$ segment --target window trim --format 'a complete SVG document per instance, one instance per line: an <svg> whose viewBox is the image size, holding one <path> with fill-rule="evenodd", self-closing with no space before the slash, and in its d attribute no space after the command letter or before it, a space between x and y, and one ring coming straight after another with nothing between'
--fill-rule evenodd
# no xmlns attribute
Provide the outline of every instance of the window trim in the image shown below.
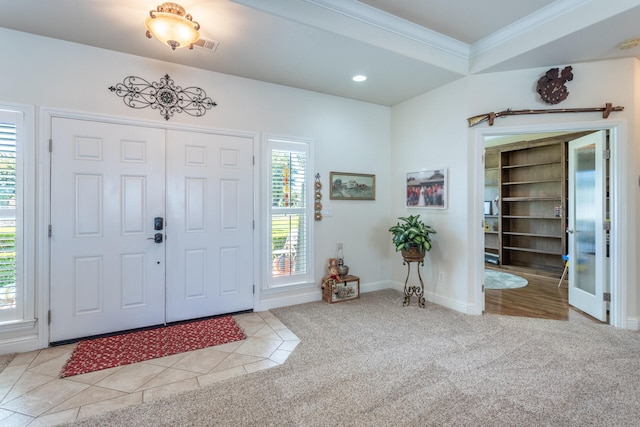
<svg viewBox="0 0 640 427"><path fill-rule="evenodd" d="M262 202L265 222L262 242L261 246L264 250L260 264L263 272L262 290L264 294L276 293L315 286L314 269L315 260L313 251L314 245L314 216L313 205L314 199L313 180L314 174L312 153L313 141L309 139L287 137L265 134L262 139L263 154L263 185L262 192L264 200ZM288 151L304 151L307 155L307 160L305 182L306 186L305 191L306 200L304 210L304 214L306 218L306 260L307 264L306 274L290 276L291 280L279 278L275 282L272 277L271 246L271 218L272 214L271 197L271 181L272 177L271 162L271 155L273 150Z"/></svg>
<svg viewBox="0 0 640 427"><path fill-rule="evenodd" d="M19 250L20 258L16 257L16 266L17 284L19 283L20 290L16 289L16 293L20 292L21 299L16 305L16 312L14 318L0 322L0 333L32 329L35 325L36 302L35 297L36 293L35 272L36 259L35 240L36 168L35 129L35 109L31 106L4 103L0 103L0 115L13 116L16 126L16 131L19 136L16 146L16 193L20 198L17 206L16 221L20 223L20 236L16 235L16 245Z"/></svg>

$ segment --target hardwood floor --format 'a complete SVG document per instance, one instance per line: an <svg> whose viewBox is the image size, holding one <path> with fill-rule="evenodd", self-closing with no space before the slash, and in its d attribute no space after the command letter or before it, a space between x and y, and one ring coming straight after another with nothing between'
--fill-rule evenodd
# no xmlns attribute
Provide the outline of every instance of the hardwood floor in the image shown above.
<svg viewBox="0 0 640 427"><path fill-rule="evenodd" d="M598 322L597 320L576 309L568 304L568 293L566 282L559 289L558 279L511 271L507 271L529 280L527 286L517 289L503 290L485 289L485 313L489 313L516 316L572 321L583 321Z"/></svg>

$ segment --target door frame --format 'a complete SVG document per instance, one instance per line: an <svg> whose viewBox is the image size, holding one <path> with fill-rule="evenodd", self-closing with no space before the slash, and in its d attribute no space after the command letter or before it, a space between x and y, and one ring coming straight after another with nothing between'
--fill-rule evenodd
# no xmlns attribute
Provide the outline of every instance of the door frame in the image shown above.
<svg viewBox="0 0 640 427"><path fill-rule="evenodd" d="M616 328L634 329L627 317L627 309L626 304L628 288L623 284L628 283L630 264L629 254L633 253L632 240L623 238L635 229L626 216L622 202L628 192L628 169L627 162L629 155L626 121L604 120L551 124L477 129L473 139L472 153L474 161L475 186L472 210L474 223L479 226L473 227L472 272L478 286L474 286L474 301L481 314L484 310L484 293L483 289L484 277L484 230L482 226L484 209L484 164L483 159L485 138L489 136L502 136L510 134L544 133L555 132L575 132L587 130L608 130L610 134L610 191L612 202L610 207L611 219L611 244L610 248L611 266L607 278L611 285L610 324Z"/></svg>
<svg viewBox="0 0 640 427"><path fill-rule="evenodd" d="M37 175L36 182L37 192L36 203L38 207L36 220L37 228L36 248L34 252L36 269L36 311L38 319L44 319L38 323L38 348L46 348L49 344L49 329L47 320L50 306L50 241L48 235L48 228L51 219L50 210L51 168L49 150L49 146L52 135L52 118L61 118L95 121L113 124L159 128L168 130L189 131L251 138L254 158L260 155L258 150L259 134L255 132L230 130L182 124L170 124L165 122L136 120L115 116L96 114L70 110L42 107L39 112L39 117L37 141ZM259 215L259 192L260 162L256 160L253 172L253 215L255 222L253 244L253 283L259 283L260 238L262 226ZM260 294L255 291L253 302L253 308L258 307Z"/></svg>

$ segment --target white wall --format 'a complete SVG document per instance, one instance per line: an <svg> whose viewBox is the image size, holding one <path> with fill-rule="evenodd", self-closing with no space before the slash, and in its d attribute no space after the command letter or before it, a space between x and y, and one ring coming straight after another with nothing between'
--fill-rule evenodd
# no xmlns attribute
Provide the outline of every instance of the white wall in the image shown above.
<svg viewBox="0 0 640 427"><path fill-rule="evenodd" d="M540 101L535 89L537 80L551 67L470 76L392 108L392 154L391 173L393 185L392 214L396 216L418 212L439 231L425 267L429 278L426 284L432 300L472 313L482 304L479 290L482 277L481 188L477 185L482 178L481 150L477 133L486 131L487 123L468 129L466 118L479 114L514 109L533 109L603 107L606 102L626 107L624 111L612 113L609 119L604 120L600 113L522 115L496 119L492 132L521 132L527 129L562 128L580 126L610 126L613 122L618 123L623 131L617 146L619 178L615 196L619 204L620 221L614 225L622 238L617 240L619 261L623 267L617 276L622 284L626 317L616 326L636 328L640 311L637 290L637 279L640 275L637 264L637 243L640 231L637 226L639 159L637 120L638 87L638 62L635 58L573 65L574 80L567 83L570 95L562 104L551 106ZM408 171L442 166L449 166L449 208L444 211L405 209L400 191L404 174ZM405 271L399 259L392 263L392 280L396 285L404 280ZM444 279L440 284L438 280L438 272L444 272Z"/></svg>
<svg viewBox="0 0 640 427"><path fill-rule="evenodd" d="M324 187L324 207L332 209L333 215L315 224L315 275L318 282L325 273L325 260L335 254L336 243L343 242L346 262L353 273L361 276L363 291L394 285L401 288L407 271L398 254L394 253L387 230L402 215L418 213L438 231L422 271L428 299L463 312L479 314L482 309L482 296L478 293L482 268L481 195L478 185L482 169L477 133L488 124L469 129L465 118L481 113L508 109L551 108L537 99L534 83L548 68L470 76L390 108L185 67L7 30L0 29L4 57L15 59L0 66L0 102L22 104L159 123L165 122L154 109L133 110L107 89L131 74L155 81L168 73L178 85L202 87L219 105L199 119L181 113L170 119L169 124L227 129L313 139L316 172L320 173ZM636 212L640 211L638 128L635 124L638 117L640 67L634 59L574 65L574 80L568 83L570 97L561 104L561 108L602 106L606 101L626 108L604 121L597 113L514 116L496 120L495 131L520 130L529 126L559 126L583 123L591 125L619 122L624 130L620 163L624 176L620 181L616 197L626 202L619 226L630 239L620 243L627 268L619 276L625 280L626 327L637 327L640 310L637 282L640 272L636 248L640 230L636 225ZM403 206L405 173L441 167L448 168L448 207L444 210L408 209ZM376 175L376 200L353 202L328 200L328 178L330 171L371 173ZM270 299L263 298L256 309L320 299L319 286L310 293L280 294ZM38 144L45 144L46 129L39 129ZM48 307L37 307L41 314Z"/></svg>
<svg viewBox="0 0 640 427"><path fill-rule="evenodd" d="M344 243L345 262L351 267L352 273L360 276L363 290L380 288L388 284L388 253L390 242L382 231L387 225L389 214L389 180L390 108L186 67L8 30L0 28L0 38L3 42L3 57L14 61L4 61L0 71L0 102L22 104L150 122L234 130L310 139L314 141L314 173L320 173L324 187L322 204L333 209L333 215L315 223L315 274L318 284L311 292L289 294L283 293L269 299L261 298L256 310L280 305L321 299L320 280L326 273L326 260L335 255L336 242ZM107 89L118 83L132 74L156 82L165 74L169 74L177 86L200 86L219 105L198 118L178 113L166 123L157 110L148 109L135 110L127 107L120 98ZM377 192L375 201L351 202L329 200L329 171L370 173L376 175ZM46 144L47 129L39 129L38 144ZM47 307L38 307L37 312L42 313Z"/></svg>
<svg viewBox="0 0 640 427"><path fill-rule="evenodd" d="M465 101L468 97L467 79L461 80L403 103L392 108L392 152L391 156L392 208L392 217L420 214L425 222L435 228L438 233L432 237L433 247L426 257L422 273L428 299L467 313L481 312L482 307L468 295L473 295L469 261L471 253L468 248L471 224L469 220L470 210L469 187L472 171L469 166L469 153L467 137ZM448 172L447 193L447 206L446 210L406 208L405 191L406 172L446 168ZM392 279L397 287L404 284L407 271L400 254L396 254L392 259Z"/></svg>

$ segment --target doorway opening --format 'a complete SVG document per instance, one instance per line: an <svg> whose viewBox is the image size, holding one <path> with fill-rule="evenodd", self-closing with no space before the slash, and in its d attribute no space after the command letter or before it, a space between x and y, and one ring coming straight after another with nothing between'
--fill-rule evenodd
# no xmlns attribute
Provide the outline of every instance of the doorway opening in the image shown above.
<svg viewBox="0 0 640 427"><path fill-rule="evenodd" d="M616 127L588 126L571 129L530 129L494 132L487 128L480 133L478 140L483 148L482 188L477 190L481 196L483 234L480 265L484 277L484 269L497 269L519 275L528 281L528 286L515 290L499 290L487 289L482 293L484 312L562 320L581 319L592 319L573 306L577 303L569 296L567 280L560 280L569 254L569 205L569 141L590 134L603 134L606 144L604 151L609 153L615 150ZM603 232L602 256L605 260L601 267L604 285L603 298L611 298L616 294L615 283L611 280L617 261L611 257L609 228ZM606 188L602 199L605 224L610 225L613 214L616 210L614 192ZM616 172L614 163L607 160L605 164L605 185L615 186ZM604 302L605 312L613 314L615 306ZM579 265L575 262L569 272L578 270ZM607 316L603 321L613 323Z"/></svg>

